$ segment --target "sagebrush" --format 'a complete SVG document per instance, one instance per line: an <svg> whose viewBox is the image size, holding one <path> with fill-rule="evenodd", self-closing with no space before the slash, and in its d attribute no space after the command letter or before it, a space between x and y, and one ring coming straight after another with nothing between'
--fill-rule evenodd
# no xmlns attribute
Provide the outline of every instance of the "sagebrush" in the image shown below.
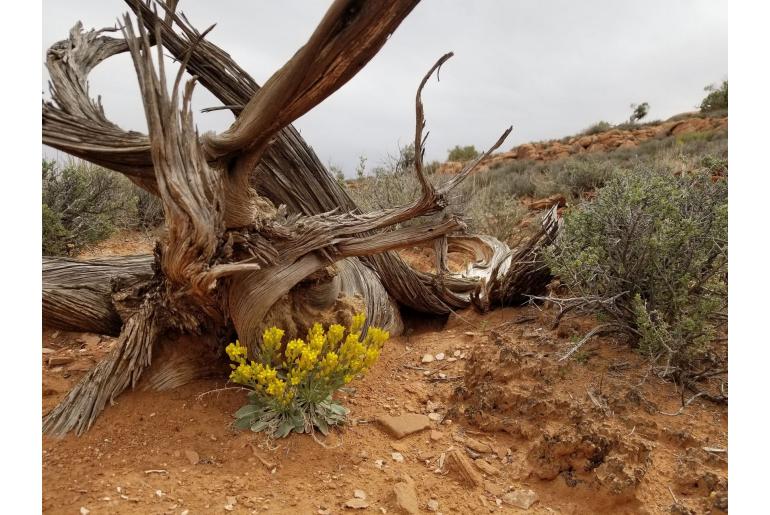
<svg viewBox="0 0 770 515"><path fill-rule="evenodd" d="M157 197L137 187L122 175L84 162L72 161L60 167L56 162L43 160L42 165L42 252L46 255L75 254L85 246L108 238L117 228L148 228L157 226L163 219L162 205Z"/></svg>
<svg viewBox="0 0 770 515"><path fill-rule="evenodd" d="M556 243L546 254L546 260L551 269L571 290L573 295L589 298L612 299L611 303L591 303L592 309L599 309L614 326L632 336L639 350L661 366L661 375L669 375L693 370L697 363L712 360L711 344L725 313L727 297L727 161L720 158L703 159L698 168L678 173L668 168L642 168L615 174L599 192L595 200L581 205L566 215L563 231Z"/></svg>

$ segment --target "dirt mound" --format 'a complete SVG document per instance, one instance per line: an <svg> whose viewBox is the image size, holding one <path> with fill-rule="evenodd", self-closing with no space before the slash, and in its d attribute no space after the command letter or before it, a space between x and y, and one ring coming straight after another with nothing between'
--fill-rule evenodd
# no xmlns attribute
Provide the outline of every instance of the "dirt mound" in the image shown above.
<svg viewBox="0 0 770 515"><path fill-rule="evenodd" d="M696 116L681 118L677 116L670 120L656 124L648 124L628 129L614 128L606 131L588 135L578 135L560 140L522 144L509 151L495 154L478 166L473 173L480 173L516 160L551 161L568 157L575 154L611 151L620 148L634 148L642 142L654 138L662 138L698 132L708 132L727 129L728 117L700 117ZM437 173L456 174L462 169L463 163L449 161L439 166Z"/></svg>
<svg viewBox="0 0 770 515"><path fill-rule="evenodd" d="M686 417L666 415L664 409L648 399L662 400L644 379L638 382L628 376L645 371L641 359L626 352L623 361L612 360L619 349L610 350L607 340L593 345L588 355L577 359L596 361L600 369L591 371L578 363L557 361L564 348L566 332L537 329L523 323L512 331L491 331L486 341L475 347L468 359L462 384L455 387L453 411L483 431L504 432L514 436L521 458L521 476L573 490L578 497L591 496L603 510L644 512L650 505L650 494L658 489L656 497L665 499L666 488L670 488L667 508L717 513L726 509L726 456L721 446L713 446L714 439L723 440L713 426L692 424L693 412ZM668 463L672 455L677 457L674 463Z"/></svg>

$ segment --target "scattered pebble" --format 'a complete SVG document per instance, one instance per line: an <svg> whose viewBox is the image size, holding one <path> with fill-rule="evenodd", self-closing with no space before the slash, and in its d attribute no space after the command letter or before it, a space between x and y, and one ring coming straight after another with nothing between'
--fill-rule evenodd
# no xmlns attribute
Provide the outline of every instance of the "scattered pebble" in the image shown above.
<svg viewBox="0 0 770 515"><path fill-rule="evenodd" d="M530 508L538 499L537 494L533 491L528 489L526 490L517 490L506 493L502 499L505 503L525 510Z"/></svg>
<svg viewBox="0 0 770 515"><path fill-rule="evenodd" d="M422 363L429 363L434 361L434 356L430 354L424 354L421 360Z"/></svg>
<svg viewBox="0 0 770 515"><path fill-rule="evenodd" d="M404 461L404 456L399 452L393 452L392 455L392 459L397 462L399 463L403 463Z"/></svg>
<svg viewBox="0 0 770 515"><path fill-rule="evenodd" d="M434 499L430 499L427 503L427 509L432 512L437 512L439 507L439 505L438 501Z"/></svg>
<svg viewBox="0 0 770 515"><path fill-rule="evenodd" d="M90 511L90 510L84 507L81 507L80 510L80 514L83 515L89 515Z"/></svg>
<svg viewBox="0 0 770 515"><path fill-rule="evenodd" d="M439 413L433 412L428 414L428 418L432 421L438 422L442 419L442 415Z"/></svg>
<svg viewBox="0 0 770 515"><path fill-rule="evenodd" d="M355 490L354 491L354 497L360 499L366 499L366 494L363 490L357 489Z"/></svg>
<svg viewBox="0 0 770 515"><path fill-rule="evenodd" d="M381 470L383 469L385 463L384 460L380 459L379 459L374 462L375 467L376 467Z"/></svg>
<svg viewBox="0 0 770 515"><path fill-rule="evenodd" d="M200 459L198 453L193 450L188 449L184 451L184 453L191 465L194 465L198 463Z"/></svg>
<svg viewBox="0 0 770 515"><path fill-rule="evenodd" d="M365 500L358 498L353 498L345 501L344 506L345 508L356 509L365 509L370 505Z"/></svg>
<svg viewBox="0 0 770 515"><path fill-rule="evenodd" d="M435 355L435 360L440 361L444 360L445 359L445 355L443 352Z"/></svg>
<svg viewBox="0 0 770 515"><path fill-rule="evenodd" d="M157 496L159 498L163 497L164 494L163 494L162 490L156 490L155 492L155 496Z"/></svg>
<svg viewBox="0 0 770 515"><path fill-rule="evenodd" d="M413 484L405 481L403 481L395 484L393 489L396 497L396 504L405 512L411 514L415 514L419 513L419 504L416 491Z"/></svg>
<svg viewBox="0 0 770 515"><path fill-rule="evenodd" d="M237 498L234 496L227 496L226 499L226 503L223 508L227 511L234 511L235 507L237 504Z"/></svg>
<svg viewBox="0 0 770 515"><path fill-rule="evenodd" d="M439 441L443 439L444 435L445 434L440 431L434 430L431 430L430 435L430 439L433 441Z"/></svg>
<svg viewBox="0 0 770 515"><path fill-rule="evenodd" d="M410 434L421 431L430 427L430 419L424 415L410 413L397 416L387 416L385 415L377 417L376 421L388 432L398 440Z"/></svg>
<svg viewBox="0 0 770 515"><path fill-rule="evenodd" d="M456 350L455 352L454 350L453 356L455 357L459 357L461 356L461 352L460 350Z"/></svg>

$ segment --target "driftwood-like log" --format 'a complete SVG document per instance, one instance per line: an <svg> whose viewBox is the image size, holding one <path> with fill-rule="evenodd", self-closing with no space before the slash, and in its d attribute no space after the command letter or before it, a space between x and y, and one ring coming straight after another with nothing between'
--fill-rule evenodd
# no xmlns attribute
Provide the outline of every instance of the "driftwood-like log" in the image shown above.
<svg viewBox="0 0 770 515"><path fill-rule="evenodd" d="M44 257L42 265L42 307L43 321L46 326L67 330L92 332L113 335L118 335L123 324L122 320L113 298L113 291L133 287L152 278L153 274L152 267L153 257L149 255L94 259L86 261L64 258Z"/></svg>

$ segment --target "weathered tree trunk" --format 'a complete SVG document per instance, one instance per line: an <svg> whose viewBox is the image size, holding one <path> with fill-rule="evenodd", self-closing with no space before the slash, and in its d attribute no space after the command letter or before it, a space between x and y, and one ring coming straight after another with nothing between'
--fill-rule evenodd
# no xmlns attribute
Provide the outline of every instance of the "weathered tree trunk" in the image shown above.
<svg viewBox="0 0 770 515"><path fill-rule="evenodd" d="M484 296L483 278L508 270L501 263L509 248L490 238L456 238L452 235L465 227L460 219L447 215L404 227L402 222L445 211L448 193L508 137L510 127L491 148L438 190L431 186L422 172L424 120L421 93L429 78L452 54L444 55L424 77L416 93L415 171L422 187L421 196L408 205L363 214L327 171L290 123L341 87L371 59L416 4L418 0L336 0L304 46L261 87L228 56L161 1L155 3L165 11L161 18L150 3L126 0L138 19L136 28L129 15L123 16L122 40L74 27L68 39L51 47L46 60L51 76L53 102L43 104L43 143L122 173L162 199L167 230L157 245L155 256L78 264L69 260L47 261L44 270L44 314L49 324L113 333L123 324L115 350L92 370L44 420L44 430L55 434L88 429L107 402L129 385L134 386L150 360L154 343L165 333L212 334L224 326L234 327L240 340L253 349L265 324L279 319L299 333L310 316L348 317L365 306L369 322L400 332L399 304L430 314L446 314ZM126 50L132 55L150 133L125 132L106 118L100 105L88 96L87 75L100 61ZM236 121L224 133L197 135L189 103L197 80L236 115ZM437 274L417 273L392 250L434 242L437 250ZM472 252L477 260L464 275L446 271L446 253L451 247ZM163 65L164 49L183 65L172 84L168 85ZM184 69L195 77L181 88Z"/></svg>

